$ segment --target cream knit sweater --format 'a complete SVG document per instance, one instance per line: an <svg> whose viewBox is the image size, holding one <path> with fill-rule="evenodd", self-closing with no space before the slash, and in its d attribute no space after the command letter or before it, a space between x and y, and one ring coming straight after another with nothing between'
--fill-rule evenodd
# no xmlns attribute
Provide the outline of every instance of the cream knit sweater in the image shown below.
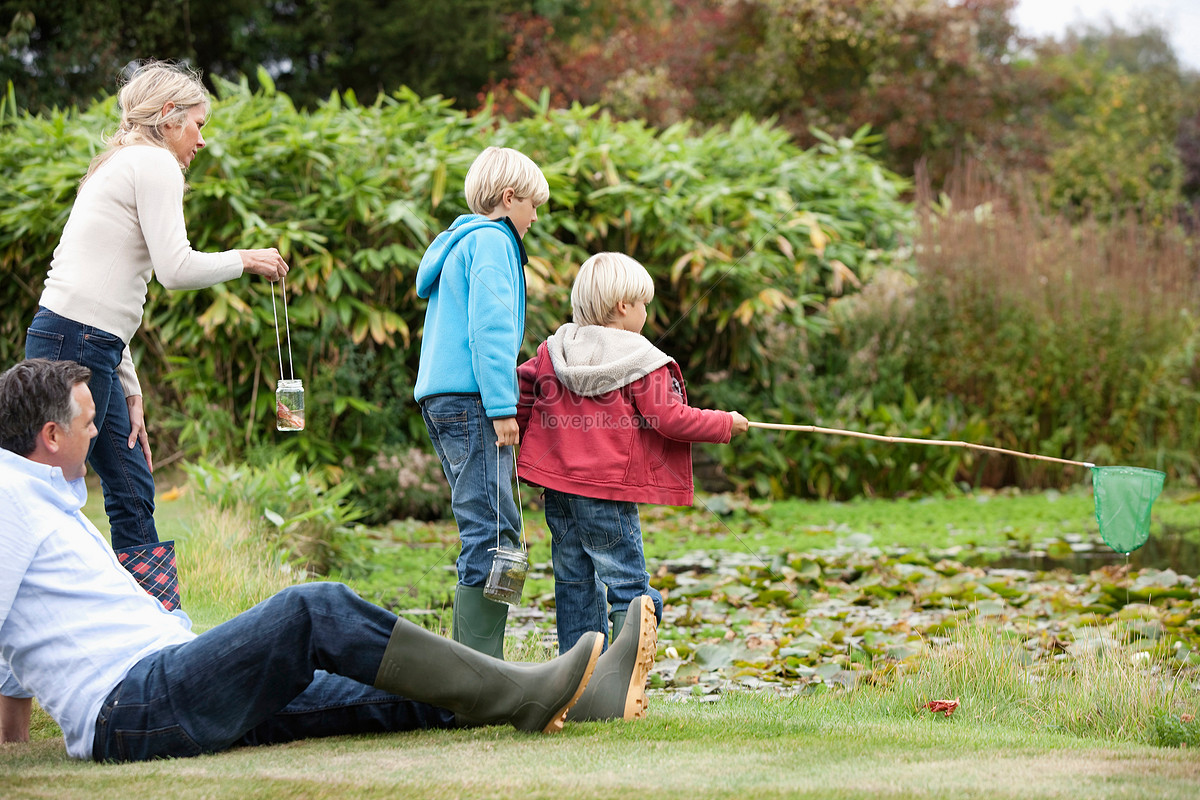
<svg viewBox="0 0 1200 800"><path fill-rule="evenodd" d="M127 346L140 325L151 273L166 289L200 289L239 277L243 272L241 257L236 250L205 254L191 249L186 231L182 204L185 181L178 163L169 149L147 145L122 147L82 185L56 248L40 302L42 306L77 323L94 326L121 338ZM118 374L127 397L142 392L126 345Z"/></svg>

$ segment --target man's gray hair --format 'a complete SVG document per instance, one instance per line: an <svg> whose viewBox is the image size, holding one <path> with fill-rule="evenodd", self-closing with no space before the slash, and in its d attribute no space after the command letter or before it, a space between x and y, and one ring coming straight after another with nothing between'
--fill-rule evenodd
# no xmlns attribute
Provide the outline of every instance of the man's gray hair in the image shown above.
<svg viewBox="0 0 1200 800"><path fill-rule="evenodd" d="M74 361L55 361L37 358L22 361L0 375L0 447L25 457L34 452L38 435L46 423L53 421L66 429L79 412L72 393L76 385L89 382L92 370Z"/></svg>

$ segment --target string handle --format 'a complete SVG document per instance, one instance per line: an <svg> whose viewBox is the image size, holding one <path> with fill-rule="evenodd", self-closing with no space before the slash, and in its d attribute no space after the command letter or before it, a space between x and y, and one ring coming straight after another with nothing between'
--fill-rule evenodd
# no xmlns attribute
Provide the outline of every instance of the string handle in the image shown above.
<svg viewBox="0 0 1200 800"><path fill-rule="evenodd" d="M286 290L286 277L281 277L282 287L281 294L285 320L285 328L287 341L288 363L288 378L294 380L294 368L290 338L290 326L287 309ZM272 281L272 306L277 342L277 351L279 356L280 372L280 378L283 379L282 343L279 336L278 321L275 298L275 283Z"/></svg>
<svg viewBox="0 0 1200 800"><path fill-rule="evenodd" d="M886 436L839 429L826 428L808 425L797 425L749 421L749 427L767 429L827 434L854 437L894 443L963 447L967 448L994 452L1038 460L1067 464L1089 468L1096 467L1093 463L1032 454L1001 448L959 441L936 440L902 437Z"/></svg>
<svg viewBox="0 0 1200 800"><path fill-rule="evenodd" d="M521 511L520 482L516 476L517 470L517 458L516 449L512 447L514 471L513 475L516 480L516 486L514 490L514 497L516 501L518 511L519 535L519 540L523 551L527 552L528 548ZM499 550L501 546L501 523L500 502L501 490L500 467L500 452L503 447L497 446L497 482L496 505L497 541L495 550Z"/></svg>

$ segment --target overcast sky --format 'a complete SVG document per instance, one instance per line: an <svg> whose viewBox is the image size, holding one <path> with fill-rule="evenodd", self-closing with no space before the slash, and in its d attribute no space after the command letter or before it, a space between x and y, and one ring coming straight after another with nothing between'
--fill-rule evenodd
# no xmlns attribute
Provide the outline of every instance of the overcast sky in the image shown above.
<svg viewBox="0 0 1200 800"><path fill-rule="evenodd" d="M1160 24L1169 32L1174 51L1185 67L1200 71L1200 0L1019 0L1015 12L1015 19L1020 29L1031 35L1060 37L1071 24L1083 21L1102 24L1108 17L1123 28L1132 29L1138 19L1148 19Z"/></svg>

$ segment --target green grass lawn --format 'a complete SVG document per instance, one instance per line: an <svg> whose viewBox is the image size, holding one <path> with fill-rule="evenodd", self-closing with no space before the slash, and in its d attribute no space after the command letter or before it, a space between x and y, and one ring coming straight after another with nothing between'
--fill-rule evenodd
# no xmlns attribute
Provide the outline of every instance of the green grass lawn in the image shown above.
<svg viewBox="0 0 1200 800"><path fill-rule="evenodd" d="M166 798L171 797L242 798L609 798L623 796L701 798L1021 798L1044 797L1129 798L1194 798L1200 779L1200 763L1193 752L1107 742L1009 726L965 724L954 718L885 715L841 701L814 699L782 701L759 695L732 695L716 703L660 704L642 722L569 724L560 736L525 735L503 728L427 732L314 740L284 746L245 749L183 761L112 765L68 762L53 741L38 742L18 755L11 747L0 751L0 785L6 798Z"/></svg>
<svg viewBox="0 0 1200 800"><path fill-rule="evenodd" d="M975 633L952 633L942 656L919 661L906 681L863 683L850 692L822 683L794 696L736 690L737 677L716 691L668 674L644 722L571 724L558 736L532 736L501 728L347 737L241 750L189 760L126 765L98 765L67 760L56 727L40 711L32 744L0 746L0 798L206 797L217 798L453 797L596 798L629 794L687 798L868 797L1026 798L1031 797L1195 798L1200 784L1200 761L1192 748L1151 746L1145 732L1125 728L1146 723L1138 705L1196 710L1194 683L1163 691L1159 680L1127 667L1130 649L1071 672L1047 670L1039 680L1054 690L1029 691L1027 670L991 617L977 612ZM865 572L834 556L812 555L840 547L963 548L1095 537L1089 494L1008 495L916 501L754 504L707 497L708 510L647 509L643 515L649 568L705 557L725 569L664 571L678 582L667 594L691 615L721 612L730 646L774 636L794 644L825 632L829 663L840 674L866 674L849 643L810 619L803 630L774 615L779 602L797 608L826 607L845 586L843 613L893 587L872 577L872 569L908 576L922 567L909 557L881 557ZM249 533L254 526L245 515L207 511L187 492L158 506L160 536L178 540L185 605L200 628L206 628L302 576ZM456 540L453 525L401 523L376 533L375 552L382 568L344 576L363 594L405 609L435 605L452 585ZM1196 497L1167 495L1155 507L1155 530L1197 527ZM659 652L663 662L714 631L688 618L665 624ZM548 561L549 550L539 513L526 514L532 562ZM919 705L927 699L950 699L955 692L963 703L952 716L934 715ZM543 607L552 585L545 575L526 587L530 606ZM1000 597L1031 594L1050 577L1011 588L993 583ZM930 591L948 597L944 583L968 574L929 573ZM98 489L85 510L103 528ZM792 586L791 595L774 593L772 576ZM886 609L904 609L903 596L888 595ZM875 640L863 635L859 647L865 654ZM1183 737L1198 735L1191 722L1184 722ZM813 564L820 582L803 582ZM1200 614L1185 607L1182 625ZM927 591L904 584L910 596Z"/></svg>

